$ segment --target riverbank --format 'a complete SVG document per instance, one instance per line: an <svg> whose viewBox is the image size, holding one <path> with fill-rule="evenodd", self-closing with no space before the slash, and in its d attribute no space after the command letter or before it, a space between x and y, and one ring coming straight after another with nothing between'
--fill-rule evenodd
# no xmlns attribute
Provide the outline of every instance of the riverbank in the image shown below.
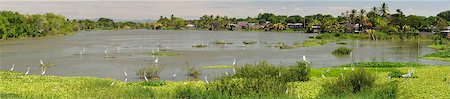
<svg viewBox="0 0 450 99"><path fill-rule="evenodd" d="M375 63L364 63L343 65L338 67L324 68L314 68L309 71L309 81L295 81L286 83L286 88L281 91L275 91L276 94L265 96L255 96L251 94L241 94L238 96L230 96L231 97L277 97L308 98L333 97L347 98L354 97L367 98L384 97L382 95L392 95L391 98L441 98L450 97L450 80L450 66L427 66L408 63L374 62ZM184 98L189 97L193 98L208 97L221 97L228 96L226 93L211 93L211 88L217 88L217 84L225 86L235 92L245 91L247 85L245 79L240 80L238 79L230 79L233 83L227 83L228 80L210 80L206 82L205 78L192 81L155 81L125 82L108 78L82 77L64 77L52 76L30 75L24 75L23 73L6 71L0 71L0 97L7 98L54 98L73 97L96 98L115 98L119 97L126 98L148 97L165 98ZM346 66L360 66L365 68L369 73L374 75L375 80L374 84L371 88L355 94L344 94L336 96L323 94L326 89L328 82L337 80L351 72L356 71L357 68ZM411 70L415 70L412 78L396 78L392 73L398 72L402 74L407 73ZM396 82L395 86L391 88L386 87L386 85L392 85L388 82ZM237 73L244 73L245 69L239 67ZM258 91L267 87L257 85ZM370 65L375 67L366 67ZM222 85L224 84L233 84L231 85ZM262 68L257 67L253 69Z"/></svg>

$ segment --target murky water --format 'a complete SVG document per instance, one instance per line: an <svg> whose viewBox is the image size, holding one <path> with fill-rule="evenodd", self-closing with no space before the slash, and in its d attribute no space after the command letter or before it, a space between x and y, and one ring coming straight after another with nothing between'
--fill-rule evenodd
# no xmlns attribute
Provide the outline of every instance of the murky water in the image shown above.
<svg viewBox="0 0 450 99"><path fill-rule="evenodd" d="M360 61L390 61L415 62L427 64L446 65L450 65L450 63L442 61L419 59L418 56L434 52L435 50L425 47L430 43L404 42L370 41L351 40L342 42L354 43L346 46L354 48L353 55L341 57L330 54L336 47L343 46L334 43L330 43L324 46L289 49L280 49L266 47L272 43L283 41L289 44L303 41L316 34L294 33L276 33L264 32L260 33L250 32L206 31L167 31L145 30L119 30L115 31L82 31L72 36L58 37L38 40L4 41L0 43L0 69L5 70L9 70L12 64L16 65L14 71L25 72L28 66L31 66L30 74L40 74L39 59L56 65L48 69L46 75L67 76L88 76L124 79L123 69L128 72L128 81L137 81L136 70L146 64L153 64L154 57L147 55L153 50L157 51L157 42L159 42L163 48L167 47L184 55L176 56L169 56L159 57L159 65L165 67L160 74L162 80L183 80L187 78L186 73L183 69L187 64L197 66L202 69L202 76L215 76L222 75L226 72L232 74L232 69L207 69L201 68L201 66L214 65L232 65L233 59L237 59L238 66L247 63L254 63L260 60L266 60L272 63L279 64L292 64L304 55L312 62L314 67L325 67ZM210 43L212 40L225 40L235 44L221 45L213 45L207 48L193 48L192 45L203 43ZM246 45L242 48L242 41L260 41L261 43L253 45ZM108 49L108 55L118 57L116 58L105 58L105 49ZM85 52L81 55L76 55L84 48ZM177 74L176 78L172 78L173 74Z"/></svg>

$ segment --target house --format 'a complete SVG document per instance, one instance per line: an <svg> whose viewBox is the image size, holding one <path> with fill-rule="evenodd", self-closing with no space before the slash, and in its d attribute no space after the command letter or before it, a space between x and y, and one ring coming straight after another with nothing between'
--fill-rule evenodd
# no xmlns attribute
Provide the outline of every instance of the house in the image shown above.
<svg viewBox="0 0 450 99"><path fill-rule="evenodd" d="M312 27L312 32L315 33L321 33L321 29L320 25L315 25L313 26Z"/></svg>
<svg viewBox="0 0 450 99"><path fill-rule="evenodd" d="M448 26L442 31L441 31L440 35L443 36L444 36L450 39L450 26Z"/></svg>
<svg viewBox="0 0 450 99"><path fill-rule="evenodd" d="M196 28L194 27L196 26L192 24L189 24L185 25L185 28L192 29Z"/></svg>
<svg viewBox="0 0 450 99"><path fill-rule="evenodd" d="M239 22L237 23L237 27L235 28L240 29L247 29L249 25L248 26L248 22L243 21L245 22Z"/></svg>
<svg viewBox="0 0 450 99"><path fill-rule="evenodd" d="M360 27L362 26L358 23L354 25L353 28L353 32L356 33L360 33L361 32L360 28L361 29Z"/></svg>
<svg viewBox="0 0 450 99"><path fill-rule="evenodd" d="M303 27L303 24L301 23L288 23L287 26L287 28L294 29L299 29Z"/></svg>

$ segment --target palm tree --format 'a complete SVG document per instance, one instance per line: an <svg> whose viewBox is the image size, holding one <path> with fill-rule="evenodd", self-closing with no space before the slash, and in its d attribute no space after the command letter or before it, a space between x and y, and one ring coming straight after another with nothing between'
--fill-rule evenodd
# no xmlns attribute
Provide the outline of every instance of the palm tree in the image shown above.
<svg viewBox="0 0 450 99"><path fill-rule="evenodd" d="M363 29L362 26L366 25L364 24L365 22L364 21L366 20L363 20L365 16L366 11L363 9L360 10L360 15L359 16L360 20L359 24L361 29ZM364 32L363 30L362 32Z"/></svg>
<svg viewBox="0 0 450 99"><path fill-rule="evenodd" d="M382 3L382 4L379 10L382 16L385 17L389 15L389 9L387 4L386 3Z"/></svg>

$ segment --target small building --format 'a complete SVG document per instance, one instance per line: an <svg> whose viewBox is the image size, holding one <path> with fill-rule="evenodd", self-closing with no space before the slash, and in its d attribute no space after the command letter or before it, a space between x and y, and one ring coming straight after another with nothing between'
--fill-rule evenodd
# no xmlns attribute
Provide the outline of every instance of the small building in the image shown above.
<svg viewBox="0 0 450 99"><path fill-rule="evenodd" d="M320 33L321 31L321 27L319 25L316 25L312 26L312 32L315 33Z"/></svg>
<svg viewBox="0 0 450 99"><path fill-rule="evenodd" d="M362 26L358 23L354 25L353 28L354 33L360 33L361 32L360 27Z"/></svg>
<svg viewBox="0 0 450 99"><path fill-rule="evenodd" d="M287 26L287 28L294 29L299 29L303 27L303 24L301 23L288 23Z"/></svg>
<svg viewBox="0 0 450 99"><path fill-rule="evenodd" d="M441 31L440 35L441 33L441 36L443 36L450 39L450 26L448 26L442 31Z"/></svg>
<svg viewBox="0 0 450 99"><path fill-rule="evenodd" d="M247 29L249 25L248 22L244 22L246 21L242 22L238 22L237 24L237 27L235 28L240 29Z"/></svg>
<svg viewBox="0 0 450 99"><path fill-rule="evenodd" d="M195 25L193 24L189 24L185 25L185 28L192 29L196 28L195 27Z"/></svg>

